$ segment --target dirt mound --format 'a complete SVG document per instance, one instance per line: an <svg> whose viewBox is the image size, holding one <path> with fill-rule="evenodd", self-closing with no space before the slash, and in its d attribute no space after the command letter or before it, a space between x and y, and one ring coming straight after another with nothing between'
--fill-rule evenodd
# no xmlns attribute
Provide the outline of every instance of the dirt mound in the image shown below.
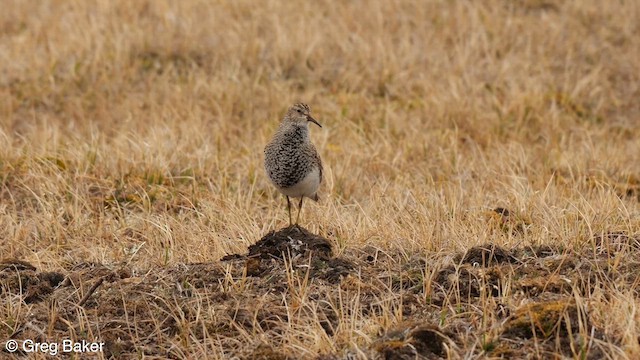
<svg viewBox="0 0 640 360"><path fill-rule="evenodd" d="M5 291L16 294L23 294L24 298L24 302L28 304L38 302L44 299L53 292L54 287L58 286L65 278L63 274L56 272L49 272L39 273L35 267L27 262L15 259L5 259L0 262L0 282L3 286L0 287L0 295Z"/></svg>
<svg viewBox="0 0 640 360"><path fill-rule="evenodd" d="M564 336L568 336L572 330L578 329L580 326L589 327L587 319L580 319L580 313L584 314L584 309L579 312L575 302L571 299L565 299L561 300L527 304L518 308L506 324L503 330L503 336L510 338L520 338L529 339L537 336L546 339L558 332Z"/></svg>
<svg viewBox="0 0 640 360"><path fill-rule="evenodd" d="M516 262L517 259L510 251L493 244L488 244L483 246L473 247L466 252L461 261L464 263L486 267L496 264Z"/></svg>
<svg viewBox="0 0 640 360"><path fill-rule="evenodd" d="M445 348L454 344L452 340L437 327L429 324L409 324L389 331L373 344L373 348L385 359L441 359L445 354Z"/></svg>
<svg viewBox="0 0 640 360"><path fill-rule="evenodd" d="M325 259L330 259L332 252L332 247L330 242L326 239L320 236L311 233L306 229L297 225L293 225L278 231L272 231L266 235L258 242L248 248L249 252L247 257L252 258L270 259L274 258L282 260L286 257L293 258L313 256Z"/></svg>
<svg viewBox="0 0 640 360"><path fill-rule="evenodd" d="M248 247L248 252L245 256L236 254L223 257L221 261L240 261L245 263L247 275L259 277L272 274L275 268L281 267L286 263L294 269L307 268L311 277L316 277L335 283L355 269L355 263L345 258L332 258L332 246L330 241L325 238L310 232L306 229L298 225L292 225L277 231L271 231L256 243Z"/></svg>

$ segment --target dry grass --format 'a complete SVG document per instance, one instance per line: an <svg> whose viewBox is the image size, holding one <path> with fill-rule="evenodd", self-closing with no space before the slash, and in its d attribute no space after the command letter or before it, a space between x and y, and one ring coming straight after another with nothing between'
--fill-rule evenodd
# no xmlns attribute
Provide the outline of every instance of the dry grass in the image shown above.
<svg viewBox="0 0 640 360"><path fill-rule="evenodd" d="M559 304L565 330L549 341L546 331L513 334L530 357L588 357L633 358L640 355L637 280L637 246L619 247L620 236L629 244L640 235L640 10L637 1L564 1L560 0L283 2L277 1L35 1L3 1L0 24L0 257L24 260L42 271L76 274L84 281L69 280L43 298L28 298L5 280L0 289L0 338L25 339L24 326L45 338L108 339L105 305L138 290L147 295L143 314L131 314L118 325L132 341L100 356L203 357L336 357L368 358L415 347L421 353L453 358L514 356L501 339L510 338L508 324L536 320L527 303ZM301 100L310 104L323 129L312 128L312 136L322 156L327 174L319 204L307 203L301 220L308 229L331 240L335 253L359 266L338 285L303 274L288 261L279 268L284 291L275 292L232 265L217 262L226 254L242 253L269 231L288 224L283 198L270 186L262 168L262 149L288 105ZM522 296L515 290L529 274L501 263L500 293L462 291L440 275L463 276L462 269L483 280L477 266L461 267L460 255L471 247L490 243L514 251L525 264L525 247L553 246L553 259L563 256L580 263L565 272L561 263L539 265L572 284L546 299L543 291ZM391 340L394 329L410 321L413 336L444 337L441 353L406 339ZM276 327L241 326L235 310L248 306L247 322L254 325L267 310L283 311ZM367 267L356 255L375 247L389 259ZM397 287L392 274L413 275L417 270L420 290ZM198 269L212 277L185 295L182 282L189 283ZM92 283L106 274L111 276L83 306L76 306ZM406 315L406 290L415 296L416 310ZM331 332L317 314L332 309ZM183 276L175 274L192 262L205 264ZM501 318L493 312L499 304L515 310ZM227 334L221 330L228 312L234 313ZM510 210L510 217L490 211L498 206ZM606 243L617 248L601 255ZM43 318L31 317L40 307Z"/></svg>

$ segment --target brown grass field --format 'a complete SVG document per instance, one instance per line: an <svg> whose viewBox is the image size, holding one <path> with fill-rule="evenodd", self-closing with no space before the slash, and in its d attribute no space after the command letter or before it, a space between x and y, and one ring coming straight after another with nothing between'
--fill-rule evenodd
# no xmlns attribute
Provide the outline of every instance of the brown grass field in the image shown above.
<svg viewBox="0 0 640 360"><path fill-rule="evenodd" d="M557 359L639 359L640 349L640 1L553 0L251 1L5 0L0 13L0 359L49 358L53 351L28 352L23 341L61 344L63 340L105 343L97 353L57 353L57 357L101 359ZM289 228L284 198L270 184L263 170L263 149L289 105L303 100L324 128L311 127L311 136L322 157L326 174L318 203L306 202L299 228ZM6 345L15 340L21 347L12 354Z"/></svg>

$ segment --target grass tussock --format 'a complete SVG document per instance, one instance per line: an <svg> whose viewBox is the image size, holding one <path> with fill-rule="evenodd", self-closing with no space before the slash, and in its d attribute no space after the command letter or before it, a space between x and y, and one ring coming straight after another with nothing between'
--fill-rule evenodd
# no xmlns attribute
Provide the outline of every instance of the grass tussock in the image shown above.
<svg viewBox="0 0 640 360"><path fill-rule="evenodd" d="M0 339L104 340L108 348L99 357L242 358L416 358L521 357L634 358L640 356L637 281L640 228L640 74L640 5L633 1L384 1L314 2L106 1L8 0L0 15ZM271 231L288 226L284 200L268 182L262 167L262 150L287 107L298 100L310 104L323 129L313 128L311 135L325 163L326 179L320 190L321 202L306 204L301 219L306 228L331 249L322 256L286 241L272 244L282 256L258 256L247 249Z"/></svg>

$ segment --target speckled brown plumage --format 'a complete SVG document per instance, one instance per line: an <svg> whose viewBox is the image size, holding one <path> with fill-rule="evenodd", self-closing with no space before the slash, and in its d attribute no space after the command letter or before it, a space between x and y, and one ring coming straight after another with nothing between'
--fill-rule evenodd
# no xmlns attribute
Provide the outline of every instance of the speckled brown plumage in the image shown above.
<svg viewBox="0 0 640 360"><path fill-rule="evenodd" d="M308 122L312 122L321 127L319 123L310 115L310 109L308 105L302 103L298 103L289 108L278 129L265 149L265 169L269 178L278 190L286 196L289 210L289 218L291 224L290 197L300 197L298 217L296 223L299 217L304 196L318 201L317 191L322 180L323 170L321 159L316 149L310 140Z"/></svg>

